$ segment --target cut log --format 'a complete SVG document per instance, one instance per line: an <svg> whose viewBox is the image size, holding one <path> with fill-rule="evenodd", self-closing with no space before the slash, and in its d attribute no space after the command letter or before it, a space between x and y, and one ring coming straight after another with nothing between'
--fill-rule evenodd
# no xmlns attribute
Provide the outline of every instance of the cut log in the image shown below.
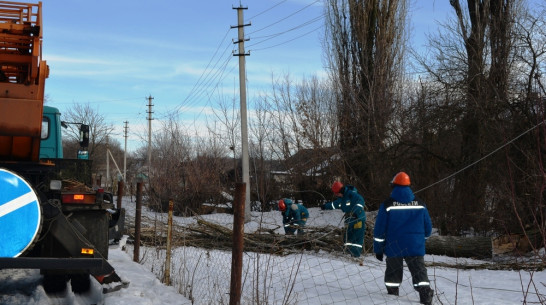
<svg viewBox="0 0 546 305"><path fill-rule="evenodd" d="M452 257L479 258L478 259L492 258L493 252L492 239L489 237L468 237L446 236L430 236L426 242L426 253L434 255L444 255Z"/></svg>

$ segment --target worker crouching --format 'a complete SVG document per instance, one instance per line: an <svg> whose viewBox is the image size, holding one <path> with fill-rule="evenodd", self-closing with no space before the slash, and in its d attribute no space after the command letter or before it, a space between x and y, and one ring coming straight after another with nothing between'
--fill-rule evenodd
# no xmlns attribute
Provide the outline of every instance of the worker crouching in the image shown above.
<svg viewBox="0 0 546 305"><path fill-rule="evenodd" d="M304 228L309 217L309 213L306 207L301 204L295 203L291 199L286 198L279 200L278 205L280 213L281 211L284 230L286 235L293 235L297 232L297 235L301 235L305 233Z"/></svg>

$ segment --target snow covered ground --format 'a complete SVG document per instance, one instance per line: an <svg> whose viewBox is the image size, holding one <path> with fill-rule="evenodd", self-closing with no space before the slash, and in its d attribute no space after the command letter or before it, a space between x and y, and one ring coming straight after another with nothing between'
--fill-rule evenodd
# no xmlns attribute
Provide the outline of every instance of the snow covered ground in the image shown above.
<svg viewBox="0 0 546 305"><path fill-rule="evenodd" d="M44 292L38 270L0 270L0 304L69 305L88 305L93 304L114 305L205 304L229 304L230 274L223 271L230 268L230 252L186 247L173 249L172 268L173 287L163 285L157 278L163 268L165 251L141 247L142 264L132 262L133 248L123 239L119 245L111 246L109 260L121 277L131 282L128 288L102 295L100 285L94 281L91 291L86 294L74 294L70 290L60 295L49 295ZM258 299L264 304L418 304L418 295L411 287L408 273L406 269L400 297L386 295L383 283L384 262L379 262L371 255L366 255L362 266L347 257L326 253L305 252L283 256L275 256L245 252L244 261L243 297L242 304L255 304ZM546 271L498 271L479 269L462 270L438 266L427 268L436 293L434 304L546 304ZM257 229L259 224L275 228L277 233L282 234L278 212L262 213L253 213L253 220L245 225L245 231L249 232ZM311 207L309 226L318 226L328 224L335 226L341 225L341 213L337 211L322 211ZM494 262L426 255L425 260L429 262L466 265L490 263ZM207 220L230 226L232 216L223 214L206 215ZM186 282L179 280L183 269L191 270L193 289L189 292ZM156 215L143 207L143 215L149 219L164 220L166 215ZM124 206L129 217L134 216L134 204L124 198ZM175 217L176 224L194 223L196 219ZM205 289L198 289L197 282L204 285ZM256 277L259 272L266 274L262 277ZM261 281L258 287L252 282ZM189 298L179 293L191 294Z"/></svg>

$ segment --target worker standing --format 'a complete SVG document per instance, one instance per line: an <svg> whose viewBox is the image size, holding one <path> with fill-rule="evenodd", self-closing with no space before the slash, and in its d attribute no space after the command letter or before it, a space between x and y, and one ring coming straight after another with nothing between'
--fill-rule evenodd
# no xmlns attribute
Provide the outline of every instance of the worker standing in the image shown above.
<svg viewBox="0 0 546 305"><path fill-rule="evenodd" d="M340 181L335 181L332 186L332 191L337 198L335 201L328 202L321 206L321 210L330 210L341 209L344 213L345 230L344 239L344 247L349 250L350 254L354 257L360 257L363 248L364 240L366 215L364 209L365 205L364 198L360 195L355 187L351 185L343 185Z"/></svg>
<svg viewBox="0 0 546 305"><path fill-rule="evenodd" d="M432 305L433 290L431 289L424 260L426 239L431 235L432 228L431 221L426 205L419 199L415 197L410 187L410 177L404 172L398 172L391 181L392 190L389 198L380 205L374 228L374 252L378 260L383 261L383 254L386 254L386 268L384 280L388 294L399 296L399 289L403 276L403 262L405 261L411 273L413 286L420 296L420 304Z"/></svg>

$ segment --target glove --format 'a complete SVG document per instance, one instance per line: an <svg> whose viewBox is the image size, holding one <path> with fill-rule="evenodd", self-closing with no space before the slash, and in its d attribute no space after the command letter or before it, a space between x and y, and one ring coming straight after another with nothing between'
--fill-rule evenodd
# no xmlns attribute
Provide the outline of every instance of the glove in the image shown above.
<svg viewBox="0 0 546 305"><path fill-rule="evenodd" d="M320 206L321 210L325 210L325 205L322 205Z"/></svg>
<svg viewBox="0 0 546 305"><path fill-rule="evenodd" d="M378 254L380 253L376 254L376 258L380 261L383 261L383 254L381 253L382 254Z"/></svg>

